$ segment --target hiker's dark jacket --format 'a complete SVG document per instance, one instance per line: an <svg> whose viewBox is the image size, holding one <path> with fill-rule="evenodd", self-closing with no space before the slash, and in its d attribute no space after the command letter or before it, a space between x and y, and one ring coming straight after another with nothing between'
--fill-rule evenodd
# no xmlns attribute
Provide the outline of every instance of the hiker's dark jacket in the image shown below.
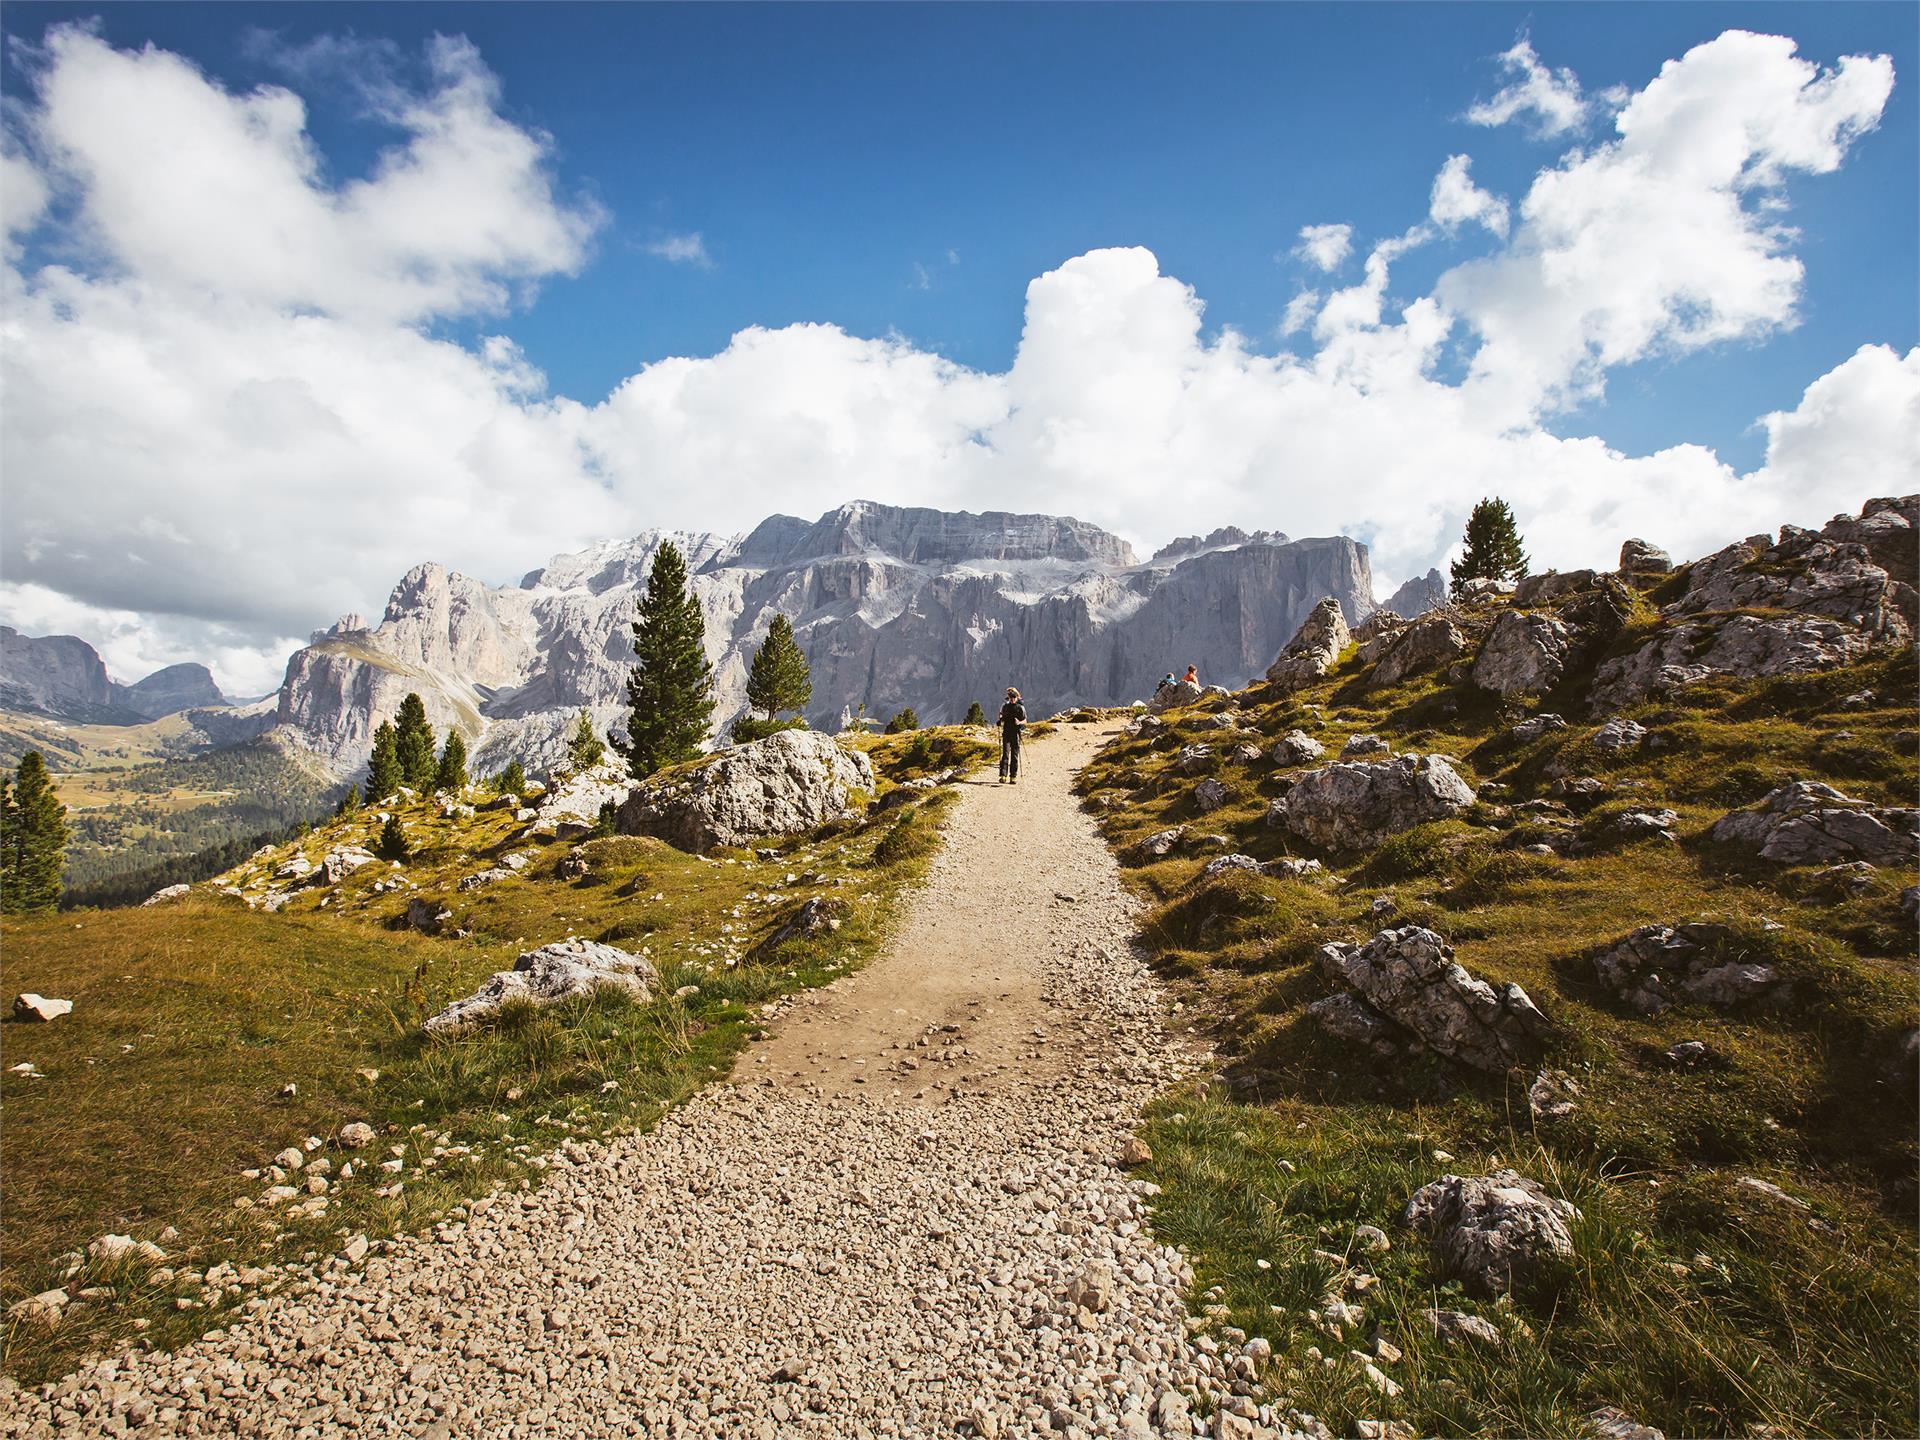
<svg viewBox="0 0 1920 1440"><path fill-rule="evenodd" d="M1028 719L1023 705L1016 701L1008 701L999 713L998 722L1003 738L1018 739L1021 727Z"/></svg>

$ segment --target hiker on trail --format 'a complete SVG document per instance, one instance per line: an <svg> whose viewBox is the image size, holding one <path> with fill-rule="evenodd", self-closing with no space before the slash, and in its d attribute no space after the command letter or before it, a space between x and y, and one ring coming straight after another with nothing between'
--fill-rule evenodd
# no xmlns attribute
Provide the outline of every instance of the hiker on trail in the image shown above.
<svg viewBox="0 0 1920 1440"><path fill-rule="evenodd" d="M1001 736L1000 783L1017 783L1023 725L1027 718L1018 690L1010 686L1006 692L1006 700L997 718Z"/></svg>
<svg viewBox="0 0 1920 1440"><path fill-rule="evenodd" d="M1199 684L1197 672L1197 666L1190 664L1183 679L1183 683L1194 686L1197 688Z"/></svg>

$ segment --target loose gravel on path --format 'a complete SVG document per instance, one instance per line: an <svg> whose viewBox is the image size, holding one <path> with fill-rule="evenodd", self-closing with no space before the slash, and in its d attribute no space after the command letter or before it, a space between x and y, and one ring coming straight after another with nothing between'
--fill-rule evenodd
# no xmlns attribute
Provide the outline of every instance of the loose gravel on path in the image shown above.
<svg viewBox="0 0 1920 1440"><path fill-rule="evenodd" d="M1070 778L1110 730L1066 727L1029 748L1020 785L970 780L948 822L946 841L886 953L864 971L798 999L734 1073L647 1133L561 1149L542 1188L478 1201L469 1216L325 1270L305 1292L267 1297L243 1320L173 1355L124 1355L53 1386L0 1399L0 1434L570 1436L1189 1435L1180 1398L1222 1362L1188 1343L1183 1262L1144 1230L1145 1187L1114 1163L1145 1101L1196 1063L1162 1032L1158 989L1131 946L1134 918L1108 851L1069 792Z"/></svg>

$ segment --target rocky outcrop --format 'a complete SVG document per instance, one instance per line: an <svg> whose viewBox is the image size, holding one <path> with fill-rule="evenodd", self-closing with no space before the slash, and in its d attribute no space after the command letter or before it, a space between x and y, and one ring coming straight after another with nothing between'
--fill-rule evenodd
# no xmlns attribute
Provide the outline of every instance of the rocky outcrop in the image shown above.
<svg viewBox="0 0 1920 1440"><path fill-rule="evenodd" d="M1672 560L1666 551L1642 539L1632 538L1624 542L1620 550L1618 570L1624 576L1655 576L1667 574L1672 568Z"/></svg>
<svg viewBox="0 0 1920 1440"><path fill-rule="evenodd" d="M1514 594L1514 604L1526 606L1547 604L1594 586L1598 578L1597 573L1589 568L1567 572L1550 571L1542 574L1525 576L1516 583Z"/></svg>
<svg viewBox="0 0 1920 1440"><path fill-rule="evenodd" d="M789 730L655 777L634 789L619 810L618 825L622 833L654 835L686 850L701 854L717 845L743 845L761 837L798 833L853 813L850 793L856 790L871 792L876 780L865 754L842 747L831 737L810 731Z"/></svg>
<svg viewBox="0 0 1920 1440"><path fill-rule="evenodd" d="M1876 807L1853 799L1821 782L1796 781L1771 791L1755 809L1732 812L1714 824L1710 838L1756 852L1762 858L1785 866L1862 860L1878 865L1911 864L1920 853L1920 809Z"/></svg>
<svg viewBox="0 0 1920 1440"><path fill-rule="evenodd" d="M1638 1014L1655 1015L1682 1000L1726 1008L1752 1000L1777 997L1783 984L1774 966L1741 959L1737 933L1725 925L1692 922L1678 926L1652 925L1638 927L1593 960L1595 979Z"/></svg>
<svg viewBox="0 0 1920 1440"><path fill-rule="evenodd" d="M548 945L519 956L512 971L496 972L476 993L452 1003L426 1020L424 1028L429 1035L449 1036L491 1020L509 1003L521 1002L544 1006L577 996L588 995L603 986L621 991L642 1002L651 996L659 978L650 961L612 946L577 939Z"/></svg>
<svg viewBox="0 0 1920 1440"><path fill-rule="evenodd" d="M534 833L564 840L580 838L594 831L604 806L612 805L616 810L626 801L635 783L625 763L618 759L612 759L590 769L563 777L535 803Z"/></svg>
<svg viewBox="0 0 1920 1440"><path fill-rule="evenodd" d="M1331 672L1350 639L1350 633L1338 599L1329 596L1319 602L1266 673L1267 682L1291 691L1312 682Z"/></svg>
<svg viewBox="0 0 1920 1440"><path fill-rule="evenodd" d="M1870 634L1840 621L1816 617L1733 615L1722 621L1682 623L1671 627L1632 653L1606 662L1596 672L1591 704L1596 711L1607 712L1719 675L1743 679L1832 668L1864 659L1873 644Z"/></svg>
<svg viewBox="0 0 1920 1440"><path fill-rule="evenodd" d="M1683 592L1660 612L1670 625L1633 653L1608 661L1596 674L1592 700L1597 710L1613 709L1714 676L1752 678L1830 668L1857 662L1876 644L1909 640L1920 622L1920 594L1913 585L1920 495L1870 501L1859 516L1837 516L1818 532L1785 526L1776 540L1756 535L1696 562L1685 571Z"/></svg>
<svg viewBox="0 0 1920 1440"><path fill-rule="evenodd" d="M1571 628L1551 616L1511 610L1502 614L1484 641L1471 673L1475 685L1506 697L1549 689L1561 679L1574 638Z"/></svg>
<svg viewBox="0 0 1920 1440"><path fill-rule="evenodd" d="M1268 862L1261 862L1250 856L1237 852L1219 856L1207 862L1197 878L1202 882L1232 871L1244 871L1261 875L1269 878L1302 879L1326 874L1320 861L1287 857Z"/></svg>
<svg viewBox="0 0 1920 1440"><path fill-rule="evenodd" d="M744 708L746 670L774 612L789 615L812 672L811 724L831 729L843 712L887 716L910 704L929 720L957 720L969 704L1018 685L1034 715L1085 705L1125 704L1149 694L1160 675L1195 663L1207 677L1238 685L1259 674L1322 597L1332 595L1353 618L1372 610L1366 548L1342 537L1293 541L1282 535L1223 533L1141 564L1122 540L1084 522L1048 516L950 513L855 502L811 522L776 515L742 538L656 532L557 559L513 586L495 588L431 564L403 577L377 626L349 617L292 658L279 697L278 723L344 776L363 764L374 728L410 690L421 693L435 728L458 727L469 740L475 774L490 773L516 757L534 771L560 766L573 716L586 707L603 734L622 726L633 604L661 541L671 538L687 553L715 677L717 734Z"/></svg>
<svg viewBox="0 0 1920 1440"><path fill-rule="evenodd" d="M1202 698L1205 692L1200 686L1182 680L1157 686L1147 704L1148 712L1155 715L1170 709L1193 704Z"/></svg>
<svg viewBox="0 0 1920 1440"><path fill-rule="evenodd" d="M1474 803L1474 794L1444 756L1407 754L1392 760L1363 763L1337 763L1302 774L1270 810L1273 821L1298 837L1324 849L1345 850L1374 844L1415 825L1460 814Z"/></svg>
<svg viewBox="0 0 1920 1440"><path fill-rule="evenodd" d="M1391 636L1371 674L1375 685L1395 684L1411 675L1434 672L1465 654L1470 642L1468 632L1455 608L1448 607L1432 611L1412 621Z"/></svg>
<svg viewBox="0 0 1920 1440"><path fill-rule="evenodd" d="M1510 982L1497 989L1460 967L1443 937L1421 926L1379 931L1366 945L1330 944L1320 949L1322 969L1375 1012L1419 1038L1428 1048L1478 1070L1495 1073L1536 1058L1552 1027L1520 986Z"/></svg>
<svg viewBox="0 0 1920 1440"><path fill-rule="evenodd" d="M1401 1213L1401 1223L1429 1240L1436 1265L1443 1276L1461 1280L1471 1291L1490 1296L1508 1293L1533 1279L1546 1259L1575 1253L1568 1221L1580 1218L1580 1212L1567 1200L1549 1196L1538 1184L1507 1168L1483 1176L1465 1177L1450 1174L1417 1190Z"/></svg>

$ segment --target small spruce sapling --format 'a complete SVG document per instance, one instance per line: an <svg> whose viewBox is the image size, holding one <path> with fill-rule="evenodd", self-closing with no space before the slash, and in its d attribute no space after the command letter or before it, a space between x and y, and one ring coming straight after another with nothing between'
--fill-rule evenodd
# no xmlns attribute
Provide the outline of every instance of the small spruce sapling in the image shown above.
<svg viewBox="0 0 1920 1440"><path fill-rule="evenodd" d="M410 845L397 815L389 813L382 827L376 846L376 854L381 858L393 861L405 862L410 856Z"/></svg>
<svg viewBox="0 0 1920 1440"><path fill-rule="evenodd" d="M984 726L988 723L982 704L976 700L970 704L964 718L963 723L970 726Z"/></svg>
<svg viewBox="0 0 1920 1440"><path fill-rule="evenodd" d="M585 771L599 764L604 757L606 746L595 731L590 712L584 709L579 713L575 727L568 740L568 764L576 772Z"/></svg>

